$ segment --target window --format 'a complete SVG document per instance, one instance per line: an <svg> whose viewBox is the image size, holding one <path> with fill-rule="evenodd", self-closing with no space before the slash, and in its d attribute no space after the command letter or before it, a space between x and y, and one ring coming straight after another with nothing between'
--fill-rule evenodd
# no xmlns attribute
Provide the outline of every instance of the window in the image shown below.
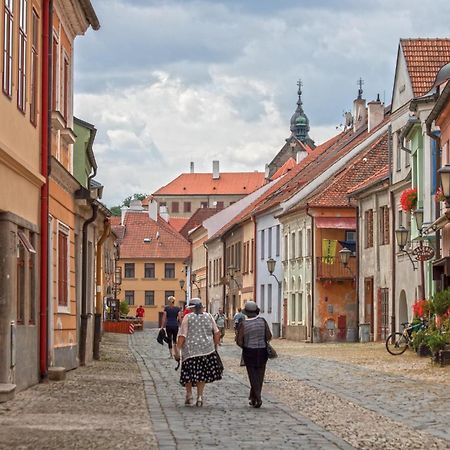
<svg viewBox="0 0 450 450"><path fill-rule="evenodd" d="M303 322L303 295L302 293L298 293L298 313L299 319L298 317L299 322ZM300 289L300 286L299 287Z"/></svg>
<svg viewBox="0 0 450 450"><path fill-rule="evenodd" d="M165 263L165 277L166 279L170 279L175 278L175 264L173 263Z"/></svg>
<svg viewBox="0 0 450 450"><path fill-rule="evenodd" d="M381 294L381 339L385 339L389 333L389 288L380 288Z"/></svg>
<svg viewBox="0 0 450 450"><path fill-rule="evenodd" d="M125 293L125 301L129 306L134 305L135 297L135 291L131 290L126 290Z"/></svg>
<svg viewBox="0 0 450 450"><path fill-rule="evenodd" d="M35 126L37 125L37 113L38 91L39 87L38 86L39 79L38 81L39 62L38 58L39 54L39 19L37 13L33 8L32 15L32 33L31 68L31 82L30 105L30 119L31 123Z"/></svg>
<svg viewBox="0 0 450 450"><path fill-rule="evenodd" d="M243 249L243 260L242 269L242 273L245 274L248 272L247 265L247 242L244 242Z"/></svg>
<svg viewBox="0 0 450 450"><path fill-rule="evenodd" d="M145 305L148 306L154 306L155 302L154 301L154 292L153 290L147 291L146 289L145 294Z"/></svg>
<svg viewBox="0 0 450 450"><path fill-rule="evenodd" d="M291 253L290 255L291 259L295 258L296 256L296 241L295 236L296 238L296 233L294 232L292 233L291 234Z"/></svg>
<svg viewBox="0 0 450 450"><path fill-rule="evenodd" d="M241 257L241 242L237 242L239 243L235 244L236 257L235 261L235 265L238 270L241 270L241 262L242 264Z"/></svg>
<svg viewBox="0 0 450 450"><path fill-rule="evenodd" d="M209 265L208 278L208 284L210 288L212 285L212 280L213 276L212 269L213 266L212 261L209 261ZM215 268L215 263L214 266Z"/></svg>
<svg viewBox="0 0 450 450"><path fill-rule="evenodd" d="M390 240L389 217L389 210L388 206L382 206L379 210L379 215L380 215L379 219L380 227L379 231L380 237L380 245L385 245L389 244Z"/></svg>
<svg viewBox="0 0 450 450"><path fill-rule="evenodd" d="M268 258L271 258L272 256L272 228L269 228L268 231Z"/></svg>
<svg viewBox="0 0 450 450"><path fill-rule="evenodd" d="M298 245L298 257L303 257L303 230L300 230L298 240L299 240Z"/></svg>
<svg viewBox="0 0 450 450"><path fill-rule="evenodd" d="M296 294L291 294L291 322L296 322Z"/></svg>
<svg viewBox="0 0 450 450"><path fill-rule="evenodd" d="M356 242L356 231L350 230L351 231L347 230L345 232L345 240L351 242Z"/></svg>
<svg viewBox="0 0 450 450"><path fill-rule="evenodd" d="M153 263L145 263L144 266L144 277L154 279L155 277L155 264Z"/></svg>
<svg viewBox="0 0 450 450"><path fill-rule="evenodd" d="M276 228L276 256L280 256L280 225L277 225Z"/></svg>
<svg viewBox="0 0 450 450"><path fill-rule="evenodd" d="M216 208L219 209L223 209L224 207L224 202L222 201L217 201L216 204Z"/></svg>
<svg viewBox="0 0 450 450"><path fill-rule="evenodd" d="M285 235L284 238L284 261L287 261L288 259L288 250L289 252L288 245L288 235Z"/></svg>
<svg viewBox="0 0 450 450"><path fill-rule="evenodd" d="M167 207L167 203L165 202L159 202L159 206L162 207Z"/></svg>
<svg viewBox="0 0 450 450"><path fill-rule="evenodd" d="M264 260L265 258L265 231L263 230L261 230L261 244L260 242L261 259Z"/></svg>
<svg viewBox="0 0 450 450"><path fill-rule="evenodd" d="M57 261L58 267L57 274L58 272L58 305L64 307L69 307L68 290L69 290L68 279L69 266L68 261L68 247L69 243L68 234L68 230L61 228L58 231L58 257Z"/></svg>
<svg viewBox="0 0 450 450"><path fill-rule="evenodd" d="M20 324L24 324L25 320L25 248L23 244L19 239L18 243L17 256L17 322Z"/></svg>
<svg viewBox="0 0 450 450"><path fill-rule="evenodd" d="M312 255L312 232L310 228L308 228L306 232L306 255L307 257L311 257Z"/></svg>
<svg viewBox="0 0 450 450"><path fill-rule="evenodd" d="M185 213L190 213L191 211L191 202L184 202L183 207L184 214Z"/></svg>
<svg viewBox="0 0 450 450"><path fill-rule="evenodd" d="M366 211L365 212L365 248L369 248L373 247L373 210L371 209Z"/></svg>
<svg viewBox="0 0 450 450"><path fill-rule="evenodd" d="M263 314L265 311L265 285L260 285L260 309Z"/></svg>
<svg viewBox="0 0 450 450"><path fill-rule="evenodd" d="M399 133L397 132L394 137L394 142L396 146L396 170L399 171L401 170L401 145L399 137Z"/></svg>
<svg viewBox="0 0 450 450"><path fill-rule="evenodd" d="M13 57L13 13L14 5L13 7L14 0L4 0L4 17L3 62L3 91L8 97L12 97L12 75L13 65L12 61Z"/></svg>
<svg viewBox="0 0 450 450"><path fill-rule="evenodd" d="M410 153L405 151L404 153L405 155L405 166L406 168L410 167L410 161L411 157Z"/></svg>
<svg viewBox="0 0 450 450"><path fill-rule="evenodd" d="M18 82L17 101L17 105L20 111L25 112L27 81L26 77L27 75L27 69L26 65L27 59L27 30L28 8L27 0L19 0L19 28L18 69Z"/></svg>
<svg viewBox="0 0 450 450"><path fill-rule="evenodd" d="M267 311L268 313L272 313L272 284L268 284L267 287L267 301L268 299Z"/></svg>
<svg viewBox="0 0 450 450"><path fill-rule="evenodd" d="M68 57L64 54L63 60L62 75L62 89L61 93L62 97L61 106L62 104L62 111L61 111L66 123L69 117L69 101L70 93L69 89L70 77L70 69Z"/></svg>
<svg viewBox="0 0 450 450"><path fill-rule="evenodd" d="M179 213L179 202L172 202L171 207L171 212L174 213Z"/></svg>
<svg viewBox="0 0 450 450"><path fill-rule="evenodd" d="M124 278L135 278L135 264L133 263L125 263L124 266Z"/></svg>
<svg viewBox="0 0 450 450"><path fill-rule="evenodd" d="M59 62L59 45L57 37L55 33L53 36L52 49L52 110L56 111L59 107L58 84Z"/></svg>
<svg viewBox="0 0 450 450"><path fill-rule="evenodd" d="M169 291L165 291L165 304L168 305L169 303L169 297L174 297L175 295L175 291L171 290Z"/></svg>
<svg viewBox="0 0 450 450"><path fill-rule="evenodd" d="M201 208L208 208L208 202L201 202Z"/></svg>
<svg viewBox="0 0 450 450"><path fill-rule="evenodd" d="M254 239L251 239L250 250L250 272L253 273L254 267L254 252L255 250Z"/></svg>

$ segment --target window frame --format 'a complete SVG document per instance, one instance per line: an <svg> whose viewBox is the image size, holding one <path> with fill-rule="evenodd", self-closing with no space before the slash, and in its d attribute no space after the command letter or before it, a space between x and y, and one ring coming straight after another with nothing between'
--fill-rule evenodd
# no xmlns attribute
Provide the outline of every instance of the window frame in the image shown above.
<svg viewBox="0 0 450 450"><path fill-rule="evenodd" d="M18 0L19 9L18 14L19 18L18 31L18 53L17 76L17 80L18 84L17 89L17 107L24 115L26 111L27 91L27 56L28 24L28 0Z"/></svg>
<svg viewBox="0 0 450 450"><path fill-rule="evenodd" d="M155 263L149 262L145 263L144 264L144 278L147 279L155 279L156 277L156 268ZM147 270L151 271L153 272L153 276L147 276Z"/></svg>
<svg viewBox="0 0 450 450"><path fill-rule="evenodd" d="M3 21L4 28L3 31L2 61L3 59L2 82L2 91L10 100L12 97L13 75L14 38L14 0L4 0L3 3L4 8Z"/></svg>
<svg viewBox="0 0 450 450"><path fill-rule="evenodd" d="M129 306L135 306L135 290L125 290L124 295L124 300L128 305ZM131 302L130 302L128 298L130 295L132 299Z"/></svg>
<svg viewBox="0 0 450 450"><path fill-rule="evenodd" d="M144 305L147 306L155 306L155 291L153 290L145 290L144 293ZM147 300L147 296L151 297L151 303L148 303Z"/></svg>
<svg viewBox="0 0 450 450"><path fill-rule="evenodd" d="M183 204L183 212L186 213L191 213L191 207L192 209L191 202L189 201L185 201Z"/></svg>
<svg viewBox="0 0 450 450"><path fill-rule="evenodd" d="M32 18L31 25L32 23L31 38L31 64L30 71L31 75L30 94L30 121L33 126L37 127L38 105L39 81L39 35L40 37L39 28L40 27L39 20L39 16L36 10L32 7Z"/></svg>
<svg viewBox="0 0 450 450"><path fill-rule="evenodd" d="M179 201L172 201L171 204L171 213L179 213Z"/></svg>
<svg viewBox="0 0 450 450"><path fill-rule="evenodd" d="M131 262L126 262L128 263L124 263L124 271L123 278L126 279L135 279L136 277L136 272L135 263ZM130 269L132 266L132 276L128 276L127 273L127 269ZM127 267L128 266L130 267Z"/></svg>
<svg viewBox="0 0 450 450"><path fill-rule="evenodd" d="M70 228L66 225L58 221L57 228L57 269L56 273L57 283L57 298L58 312L66 313L70 313ZM61 254L60 256L61 248L60 235L64 235L66 240L66 252L65 256L66 260L62 268L60 265L61 261ZM64 268L65 264L65 270L64 272L66 276L65 282L66 284L65 288L60 286L60 282L61 272ZM66 303L61 302L60 296L65 290L66 296Z"/></svg>
<svg viewBox="0 0 450 450"><path fill-rule="evenodd" d="M176 267L175 263L165 263L164 266L164 278L167 279L175 279L176 277ZM173 276L170 276L170 274L172 271L173 268ZM168 277L168 270L170 271L169 275ZM167 267L170 266L172 267Z"/></svg>

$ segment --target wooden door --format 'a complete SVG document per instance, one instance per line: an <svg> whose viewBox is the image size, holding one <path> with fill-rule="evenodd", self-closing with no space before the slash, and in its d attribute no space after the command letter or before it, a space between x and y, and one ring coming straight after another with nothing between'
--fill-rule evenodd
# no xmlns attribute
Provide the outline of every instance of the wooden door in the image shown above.
<svg viewBox="0 0 450 450"><path fill-rule="evenodd" d="M366 278L364 281L365 292L364 293L364 319L366 323L370 323L370 328L371 338L374 334L374 303L373 282L373 278Z"/></svg>

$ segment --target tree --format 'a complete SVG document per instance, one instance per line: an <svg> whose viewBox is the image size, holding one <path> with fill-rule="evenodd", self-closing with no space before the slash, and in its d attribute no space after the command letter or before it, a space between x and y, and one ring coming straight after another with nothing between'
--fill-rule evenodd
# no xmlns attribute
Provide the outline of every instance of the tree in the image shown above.
<svg viewBox="0 0 450 450"><path fill-rule="evenodd" d="M140 193L136 193L134 194L129 196L124 199L120 205L110 207L110 210L113 216L120 216L121 214L121 208L124 206L129 207L132 200L144 200L148 195L149 194Z"/></svg>

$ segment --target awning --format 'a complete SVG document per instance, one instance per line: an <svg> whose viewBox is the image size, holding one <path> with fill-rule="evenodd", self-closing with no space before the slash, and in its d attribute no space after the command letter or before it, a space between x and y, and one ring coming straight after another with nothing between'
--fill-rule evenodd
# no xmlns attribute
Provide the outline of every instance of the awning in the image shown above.
<svg viewBox="0 0 450 450"><path fill-rule="evenodd" d="M317 228L337 229L356 230L356 218L352 217L315 217L315 223Z"/></svg>
<svg viewBox="0 0 450 450"><path fill-rule="evenodd" d="M430 225L424 229L423 234L427 235L443 228L450 222L450 215L448 210Z"/></svg>

